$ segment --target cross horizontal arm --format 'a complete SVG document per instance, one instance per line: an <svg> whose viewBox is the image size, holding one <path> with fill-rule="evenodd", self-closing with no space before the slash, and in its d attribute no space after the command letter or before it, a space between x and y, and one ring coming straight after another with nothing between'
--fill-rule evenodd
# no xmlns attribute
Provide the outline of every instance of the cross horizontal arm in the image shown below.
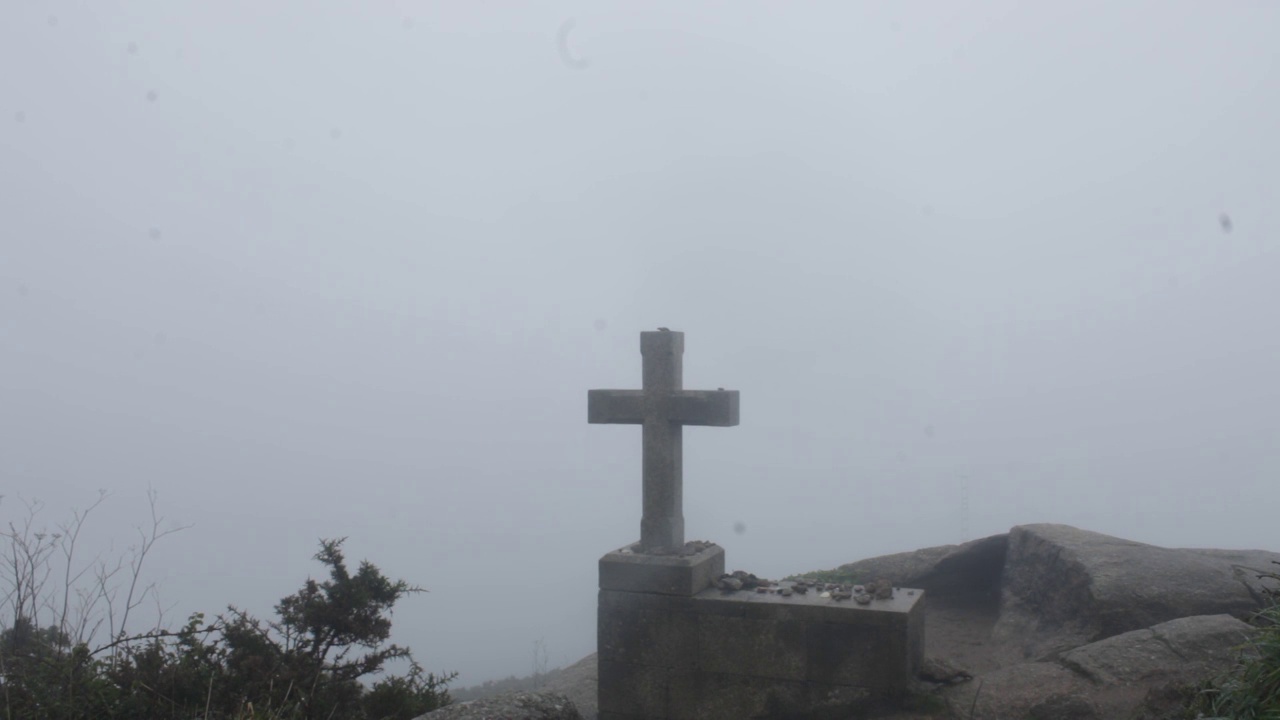
<svg viewBox="0 0 1280 720"><path fill-rule="evenodd" d="M672 420L685 425L726 427L739 425L739 392L734 390L699 391L694 390L683 390L675 393Z"/></svg>
<svg viewBox="0 0 1280 720"><path fill-rule="evenodd" d="M588 391L588 422L595 424L639 424L643 422L643 390L623 390L601 389Z"/></svg>
<svg viewBox="0 0 1280 720"><path fill-rule="evenodd" d="M727 427L739 425L739 391L709 391L681 390L673 394L667 421L684 425ZM640 424L644 422L644 390L588 390L588 422L595 424Z"/></svg>

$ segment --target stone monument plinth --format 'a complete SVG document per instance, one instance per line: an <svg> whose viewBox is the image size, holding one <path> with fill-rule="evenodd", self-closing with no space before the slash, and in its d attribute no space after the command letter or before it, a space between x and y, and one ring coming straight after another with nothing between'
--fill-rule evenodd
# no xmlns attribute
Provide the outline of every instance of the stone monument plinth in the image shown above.
<svg viewBox="0 0 1280 720"><path fill-rule="evenodd" d="M639 543L604 555L599 562L599 586L601 590L648 593L689 597L711 586L725 571L724 549L717 545L708 543L698 543L689 554L658 555L638 552Z"/></svg>

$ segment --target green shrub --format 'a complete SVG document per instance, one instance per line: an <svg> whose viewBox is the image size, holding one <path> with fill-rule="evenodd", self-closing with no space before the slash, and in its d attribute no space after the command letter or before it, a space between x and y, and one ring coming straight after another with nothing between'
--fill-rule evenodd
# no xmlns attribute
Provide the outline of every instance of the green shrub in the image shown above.
<svg viewBox="0 0 1280 720"><path fill-rule="evenodd" d="M29 503L27 523L0 531L0 594L0 720L176 719L231 720L407 720L452 702L446 687L457 673L425 673L407 648L389 643L392 606L406 595L425 591L385 576L367 560L351 573L341 550L342 540L322 540L315 558L327 568L327 580L310 580L275 606L276 619L264 622L233 606L209 623L201 613L192 614L183 629L130 634L125 631L128 615L153 589L138 582L143 559L155 541L176 530L160 531L152 493L153 526L129 562L99 565L89 589L70 587L88 571L74 569L74 542L88 513L76 513L74 522L53 533L36 531L32 522L39 505ZM379 678L387 661L408 660L408 674ZM107 642L92 646L97 629L106 622ZM66 571L51 573L54 557L65 557ZM46 583L61 574L67 585L58 589ZM132 574L120 583L112 580L124 568ZM73 608L71 598L83 601Z"/></svg>
<svg viewBox="0 0 1280 720"><path fill-rule="evenodd" d="M830 570L823 570L813 571L787 577L786 580L806 580L816 582L851 585L861 583L863 576L850 570L837 568Z"/></svg>
<svg viewBox="0 0 1280 720"><path fill-rule="evenodd" d="M406 720L450 702L445 687L456 675L424 673L407 648L385 643L391 632L390 611L401 596L423 591L402 581L392 582L366 560L354 574L349 571L341 551L342 540L324 540L315 558L328 567L329 578L321 583L309 578L300 591L281 600L275 607L278 619L267 624L234 607L204 628L202 615L193 615L184 631L129 648L107 674L118 687L129 690L127 717L187 717L196 709L209 718L265 717L296 719ZM383 678L366 689L361 679L380 674L387 660L408 659L412 665L408 676Z"/></svg>

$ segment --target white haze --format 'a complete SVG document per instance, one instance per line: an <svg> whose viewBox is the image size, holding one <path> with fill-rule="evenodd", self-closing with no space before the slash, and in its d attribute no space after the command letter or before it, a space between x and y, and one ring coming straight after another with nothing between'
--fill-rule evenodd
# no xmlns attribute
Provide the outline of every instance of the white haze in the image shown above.
<svg viewBox="0 0 1280 720"><path fill-rule="evenodd" d="M723 543L730 567L770 577L1002 532L1017 524L1053 521L1167 546L1276 547L1280 260L1278 2L685 3L127 2L53 0L0 6L0 383L0 522L23 517L21 499L42 499L49 526L111 491L91 521L85 553L125 551L154 487L165 522L194 525L161 541L146 565L173 623L232 603L261 615L322 568L311 559L320 538L348 536L347 555L430 589L396 607L393 640L411 646L429 670L459 669L461 685L530 671L534 643L543 638L553 666L594 651L596 560L639 536L640 429L586 424L586 389L640 386L639 331L665 326L686 332L685 387L741 390L741 426L685 430L685 513L689 537Z"/></svg>

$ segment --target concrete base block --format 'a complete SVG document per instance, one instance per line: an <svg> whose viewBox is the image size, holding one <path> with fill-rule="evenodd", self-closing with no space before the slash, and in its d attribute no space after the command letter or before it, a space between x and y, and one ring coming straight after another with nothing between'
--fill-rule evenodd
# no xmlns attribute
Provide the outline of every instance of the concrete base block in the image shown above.
<svg viewBox="0 0 1280 720"><path fill-rule="evenodd" d="M709 586L693 595L606 589L603 559L598 619L600 718L604 720L736 720L753 717L834 717L902 696L923 658L924 592L897 588L894 597L860 605L851 600L836 601L813 592L804 595L743 592L726 594ZM714 562L724 563L722 550ZM670 581L657 584L670 590Z"/></svg>
<svg viewBox="0 0 1280 720"><path fill-rule="evenodd" d="M725 571L724 548L712 544L696 554L687 556L642 554L634 551L635 544L607 554L599 560L600 589L690 597L710 587Z"/></svg>

